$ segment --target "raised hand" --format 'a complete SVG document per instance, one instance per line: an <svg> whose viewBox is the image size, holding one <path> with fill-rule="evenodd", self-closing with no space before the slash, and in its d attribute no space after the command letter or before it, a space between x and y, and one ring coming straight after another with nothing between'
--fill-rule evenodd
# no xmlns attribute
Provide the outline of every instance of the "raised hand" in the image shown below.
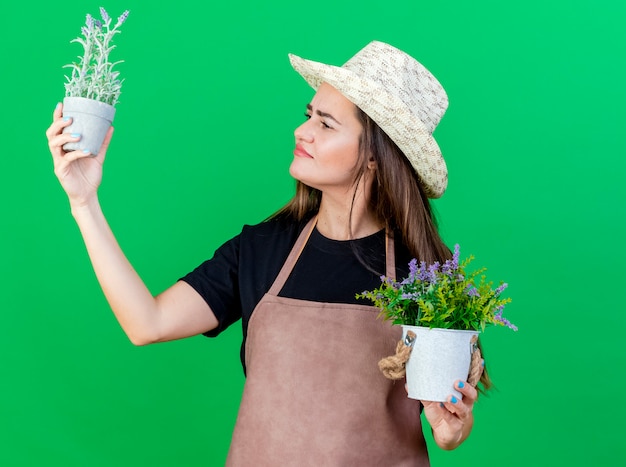
<svg viewBox="0 0 626 467"><path fill-rule="evenodd" d="M79 141L81 135L62 133L63 129L71 124L71 119L64 119L62 115L63 105L59 103L53 112L53 122L46 132L49 148L52 155L54 166L54 171L69 199L72 206L79 206L88 204L91 199L95 197L102 178L102 169L105 157L113 132L113 126L109 129L102 146L97 156L79 150L70 152L66 152L63 148L64 143Z"/></svg>

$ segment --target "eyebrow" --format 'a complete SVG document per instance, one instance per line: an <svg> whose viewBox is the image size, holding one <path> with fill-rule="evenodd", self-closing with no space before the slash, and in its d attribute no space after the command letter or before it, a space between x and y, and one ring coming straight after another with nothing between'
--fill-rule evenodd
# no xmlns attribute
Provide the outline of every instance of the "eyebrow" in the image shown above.
<svg viewBox="0 0 626 467"><path fill-rule="evenodd" d="M315 113L320 116L324 118L328 118L333 120L335 122L340 125L343 125L337 119L330 114L319 110L318 109ZM312 112L314 110L313 109L311 104L307 104L306 109Z"/></svg>

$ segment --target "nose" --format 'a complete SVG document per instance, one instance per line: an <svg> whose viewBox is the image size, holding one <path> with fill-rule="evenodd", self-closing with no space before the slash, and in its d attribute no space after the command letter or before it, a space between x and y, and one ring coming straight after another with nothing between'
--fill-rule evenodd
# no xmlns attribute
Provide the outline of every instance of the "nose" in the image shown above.
<svg viewBox="0 0 626 467"><path fill-rule="evenodd" d="M309 124L311 120L308 119L304 122L294 130L294 134L296 141L311 142L313 138L311 130Z"/></svg>

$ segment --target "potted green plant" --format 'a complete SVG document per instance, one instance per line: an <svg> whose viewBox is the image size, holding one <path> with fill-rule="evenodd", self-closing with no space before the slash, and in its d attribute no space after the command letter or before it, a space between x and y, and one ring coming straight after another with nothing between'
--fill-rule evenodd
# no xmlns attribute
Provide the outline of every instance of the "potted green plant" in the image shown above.
<svg viewBox="0 0 626 467"><path fill-rule="evenodd" d="M475 257L471 256L459 263L460 249L458 243L454 249L453 257L441 265L438 261L432 264L418 263L414 258L409 264L409 274L404 280L396 281L383 276L380 287L356 296L369 299L381 310L379 317L403 327L403 338L405 345L413 347L406 365L406 374L409 397L421 400L444 402L449 394L462 397L451 385L456 380L466 381L470 366L471 356L477 345L478 334L490 325L505 326L517 331L516 326L502 316L503 310L512 299L500 296L509 284L501 282L494 290L492 282L488 282L482 268L468 274L465 269Z"/></svg>
<svg viewBox="0 0 626 467"><path fill-rule="evenodd" d="M111 62L109 56L114 47L112 43L113 36L120 32L120 27L126 20L129 13L128 9L118 17L116 23L111 27L112 19L102 6L100 12L102 20L97 20L88 14L86 18L86 24L81 29L82 36L71 41L83 45L83 54L77 62L67 65L72 71L65 84L66 95L63 102L63 117L72 117L72 124L64 129L65 133L81 134L80 141L65 144L64 149L68 151L77 150L89 151L93 155L97 154L115 115L115 109L121 90L122 80L119 79L119 73L113 68L122 61Z"/></svg>

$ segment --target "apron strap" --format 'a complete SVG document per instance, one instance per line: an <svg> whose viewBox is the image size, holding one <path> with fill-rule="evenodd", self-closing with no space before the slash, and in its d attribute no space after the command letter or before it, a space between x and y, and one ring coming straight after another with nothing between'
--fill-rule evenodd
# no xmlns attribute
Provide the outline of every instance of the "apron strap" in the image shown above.
<svg viewBox="0 0 626 467"><path fill-rule="evenodd" d="M277 296L284 285L300 255L311 234L312 233L317 221L317 214L307 223L298 238L295 244L282 267L274 282L268 292L271 295Z"/></svg>
<svg viewBox="0 0 626 467"><path fill-rule="evenodd" d="M393 231L387 227L386 232L386 276L392 280L396 281L395 251Z"/></svg>

